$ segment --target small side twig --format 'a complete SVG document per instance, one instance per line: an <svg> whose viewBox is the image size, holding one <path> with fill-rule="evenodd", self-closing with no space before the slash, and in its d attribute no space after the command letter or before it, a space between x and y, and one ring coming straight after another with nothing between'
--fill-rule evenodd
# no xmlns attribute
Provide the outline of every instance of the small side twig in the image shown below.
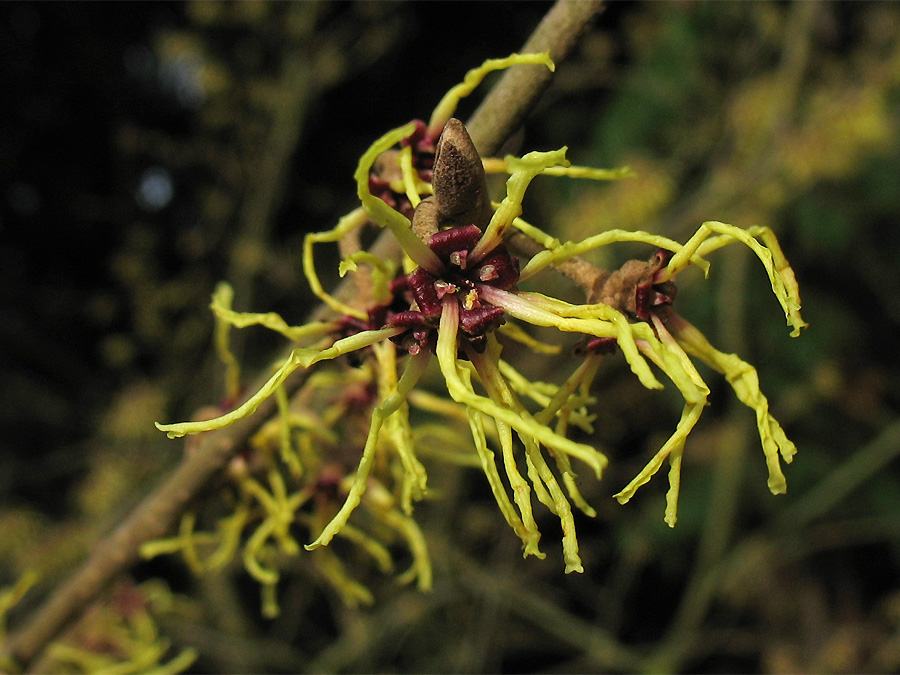
<svg viewBox="0 0 900 675"><path fill-rule="evenodd" d="M274 398L262 404L254 415L225 429L205 434L196 451L187 457L157 489L142 501L118 527L95 547L80 569L57 589L23 626L9 636L2 648L3 655L26 669L41 653L114 579L137 561L141 543L166 535L178 518L209 481L224 468L234 455L275 411ZM551 75L541 68L522 68L509 71L488 95L467 127L484 155L493 154L517 128L549 84ZM523 47L523 51L549 51L557 64L563 61L591 21L602 9L602 1L573 2L558 0ZM391 237L381 236L371 249L375 255L396 257L396 248ZM301 386L305 378L301 370L285 385L294 391ZM353 293L353 287L345 281L336 293L345 297ZM320 307L314 314L320 317L324 310Z"/></svg>

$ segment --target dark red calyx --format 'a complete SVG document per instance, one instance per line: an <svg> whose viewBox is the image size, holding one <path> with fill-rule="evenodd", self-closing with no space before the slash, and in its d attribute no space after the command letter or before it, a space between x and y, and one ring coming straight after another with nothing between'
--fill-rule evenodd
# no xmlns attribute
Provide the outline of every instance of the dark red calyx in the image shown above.
<svg viewBox="0 0 900 675"><path fill-rule="evenodd" d="M448 260L453 253L462 251L466 253L473 248L482 236L481 230L475 224L441 231L431 235L428 245L442 260Z"/></svg>
<svg viewBox="0 0 900 675"><path fill-rule="evenodd" d="M469 310L464 309L460 311L460 326L464 333L471 336L482 335L492 329L500 325L503 321L504 310L499 307L491 305L487 305Z"/></svg>

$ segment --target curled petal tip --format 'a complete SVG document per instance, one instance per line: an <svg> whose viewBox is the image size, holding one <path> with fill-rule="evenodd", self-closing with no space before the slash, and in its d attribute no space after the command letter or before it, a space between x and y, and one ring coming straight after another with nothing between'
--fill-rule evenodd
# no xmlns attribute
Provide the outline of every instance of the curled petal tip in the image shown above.
<svg viewBox="0 0 900 675"><path fill-rule="evenodd" d="M787 490L786 480L782 477L778 478L770 478L767 483L768 487L770 491L773 495L785 494Z"/></svg>

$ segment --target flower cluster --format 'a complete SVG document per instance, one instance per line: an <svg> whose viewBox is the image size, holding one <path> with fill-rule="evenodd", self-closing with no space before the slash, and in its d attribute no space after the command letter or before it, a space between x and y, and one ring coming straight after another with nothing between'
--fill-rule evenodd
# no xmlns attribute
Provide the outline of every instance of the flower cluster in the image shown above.
<svg viewBox="0 0 900 675"><path fill-rule="evenodd" d="M599 479L608 459L598 448L569 438L570 424L590 431L590 387L602 358L618 350L645 388L663 388L651 365L678 389L686 403L676 429L639 474L615 496L623 504L668 461L670 468L665 522L676 524L683 445L706 405L709 391L690 358L695 356L725 375L740 400L755 411L773 494L786 490L780 460L790 461L796 450L770 413L753 368L733 354L721 353L673 309L676 275L692 264L708 271L707 253L737 241L752 249L764 267L795 336L802 327L797 284L773 234L766 228L742 229L719 222L704 223L685 245L649 232L606 230L579 242L560 242L522 219L522 202L532 179L544 175L603 180L627 176L627 170L604 170L570 166L564 149L501 159L481 159L462 124L451 117L460 98L471 92L490 71L523 63L554 67L547 54L529 54L491 61L474 70L440 102L428 125L415 121L386 133L363 154L355 176L361 207L342 218L332 230L307 236L303 250L304 270L313 291L339 318L292 329L276 315L241 314L213 305L219 319L231 326L266 325L297 341L320 340L296 347L267 383L241 406L214 419L157 426L173 437L220 428L253 413L263 399L277 394L292 372L356 353L363 365L373 362L374 402L366 411L368 425L355 474L341 482L342 505L306 548L315 551L350 530L349 517L375 488L398 494L402 513L408 516L414 500L427 492L425 470L417 458L408 404L416 399L422 376L435 362L451 401L446 402L468 422L474 453L505 519L522 541L525 555L542 556L533 508L533 497L561 520L566 571L582 571L572 506L591 516L595 511L579 493L573 460L584 465ZM656 251L648 262L631 260L615 272L594 276L584 304L574 304L537 292L520 290L517 283L596 248L623 241L646 243ZM364 305L347 303L323 290L315 268L315 244L351 240L370 223L390 231L404 252L403 267L359 249L341 262L340 274L353 273L368 291ZM541 354L548 348L530 337L522 325L548 327L581 337L584 357L562 383L531 383L503 358L500 336L522 342ZM508 239L517 232L539 245L522 267L510 254ZM403 468L399 482L373 478L377 456L395 458ZM497 205L489 200L484 171L508 173L505 196ZM288 532L298 524L297 509L282 509L279 524L269 524L270 532Z"/></svg>
<svg viewBox="0 0 900 675"><path fill-rule="evenodd" d="M301 541L321 531L340 508L346 493L344 487L366 439L369 416L379 396L387 395L396 384L396 355L391 342L373 344L369 356L356 368L347 363L335 369L320 369L309 377L293 406L282 388L274 392L280 414L263 426L231 462L215 496L183 514L176 536L143 544L141 552L145 558L180 552L189 568L197 574L226 567L239 554L245 571L261 585L261 613L268 618L278 615L277 584L302 551ZM396 564L389 549L403 546L412 562L407 572L400 575L401 582L415 582L421 590L431 588L431 564L422 533L409 514L413 500L421 498L425 489L425 470L414 454L418 439L394 417L381 437L383 451L390 446L398 466L389 465L369 478L355 525L345 525L338 534L382 572L392 572ZM374 598L364 582L349 572L335 553L324 547L312 552L309 568L348 605L370 604ZM214 295L212 306L218 320L218 347L225 363L234 363L228 343L227 327L250 320L290 334L277 315L242 315L231 310L232 289L223 283ZM394 492L392 475L403 475L401 488ZM211 409L198 417L214 419L223 411ZM339 322L337 330L353 332L347 322ZM213 529L203 529L203 521L215 520Z"/></svg>
<svg viewBox="0 0 900 675"><path fill-rule="evenodd" d="M75 627L64 639L53 643L48 650L48 659L53 672L94 673L176 673L185 672L197 658L196 649L186 648L174 655L171 641L161 635L157 623L158 616L173 613L177 599L165 585L151 580L138 586L128 580L116 585L111 591L109 602L93 605Z"/></svg>

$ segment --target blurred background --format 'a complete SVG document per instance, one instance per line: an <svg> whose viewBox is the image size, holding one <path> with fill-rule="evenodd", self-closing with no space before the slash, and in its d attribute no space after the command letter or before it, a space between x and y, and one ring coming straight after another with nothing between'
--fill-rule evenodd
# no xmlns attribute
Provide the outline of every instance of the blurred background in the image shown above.
<svg viewBox="0 0 900 675"><path fill-rule="evenodd" d="M519 541L503 521L479 471L429 475L443 497L416 509L435 561L435 589L426 595L377 573L360 572L376 598L371 607L351 608L301 570L288 581L280 619L262 620L254 585L239 574L196 581L174 557L137 566L133 580L164 579L186 609L157 617L173 648L197 647L194 672L896 672L900 665L900 292L890 270L900 268L900 6L893 3L759 2L749 3L611 3L563 67L517 141L524 150L568 147L575 164L632 167L637 178L610 184L538 179L525 204L527 220L568 240L609 228L644 229L685 241L704 220L773 227L799 279L808 330L793 340L759 262L735 246L713 254L710 279L692 271L679 276L678 310L724 351L734 351L756 366L772 409L798 447L785 496L770 496L752 413L735 400L728 384L706 369L712 403L686 447L678 526L671 530L661 520L667 481L660 475L624 507L612 499L669 434L681 412L677 392L646 392L620 359L608 359L596 383L597 440L613 455L604 481L581 486L599 517L576 520L586 573L563 576L557 524L549 513L540 523L547 560L521 559ZM359 156L383 131L429 113L443 93L471 68L519 49L551 3L352 2L210 3L0 3L0 367L0 586L35 568L43 581L10 615L12 628L178 460L183 446L154 430L153 421L181 419L222 397L221 370L211 348L210 293L222 278L234 284L237 309L277 312L299 324L316 305L301 274L300 253L303 234L329 228L356 204L352 175ZM283 345L280 337L252 330L235 345L247 371L262 370ZM650 254L644 246L621 245L590 258L607 269ZM458 111L464 119L477 105L478 93Z"/></svg>

